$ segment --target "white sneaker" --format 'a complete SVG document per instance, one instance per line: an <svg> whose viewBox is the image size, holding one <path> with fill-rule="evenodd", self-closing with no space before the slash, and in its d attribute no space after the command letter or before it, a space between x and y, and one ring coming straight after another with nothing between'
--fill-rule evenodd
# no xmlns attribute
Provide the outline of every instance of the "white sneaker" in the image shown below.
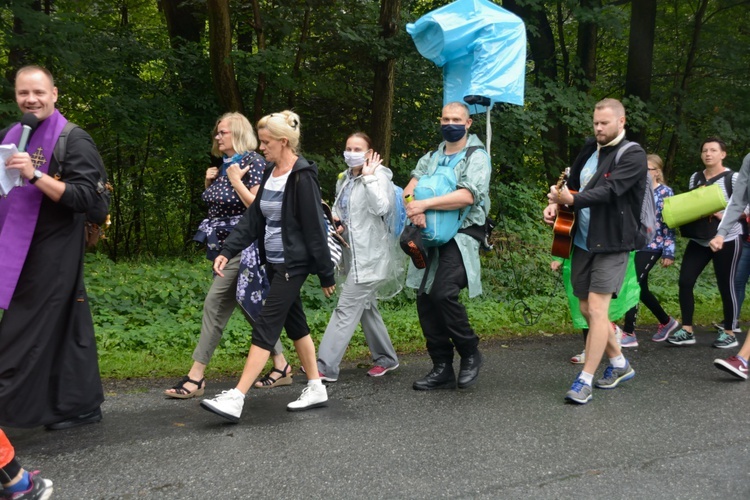
<svg viewBox="0 0 750 500"><path fill-rule="evenodd" d="M585 350L580 353L570 358L570 362L573 364L584 364L585 362Z"/></svg>
<svg viewBox="0 0 750 500"><path fill-rule="evenodd" d="M616 323L612 322L611 324L615 332L615 336L616 338L617 344L621 346L622 342L623 331L622 330Z"/></svg>
<svg viewBox="0 0 750 500"><path fill-rule="evenodd" d="M288 404L287 407L288 411L301 411L313 408L321 407L327 405L328 397L326 387L322 384L308 384L303 390L299 398L295 401Z"/></svg>
<svg viewBox="0 0 750 500"><path fill-rule="evenodd" d="M229 420L234 423L238 423L244 405L245 395L239 389L234 388L227 391L223 391L212 399L205 399L200 402L201 407Z"/></svg>

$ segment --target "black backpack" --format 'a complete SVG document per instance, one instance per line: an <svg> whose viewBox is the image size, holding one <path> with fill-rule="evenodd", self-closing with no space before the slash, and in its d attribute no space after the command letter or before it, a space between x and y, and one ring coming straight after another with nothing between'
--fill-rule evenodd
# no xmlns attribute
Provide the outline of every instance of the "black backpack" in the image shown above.
<svg viewBox="0 0 750 500"><path fill-rule="evenodd" d="M103 167L102 162L98 162L99 178L97 182L96 189L97 195L94 206L86 214L86 218L87 222L101 226L108 222L111 197L112 187L108 180L106 172ZM67 145L67 138L71 131L79 126L69 121L64 127L55 146L53 153L58 162L59 167L56 175L60 178L63 178L63 163L66 157Z"/></svg>

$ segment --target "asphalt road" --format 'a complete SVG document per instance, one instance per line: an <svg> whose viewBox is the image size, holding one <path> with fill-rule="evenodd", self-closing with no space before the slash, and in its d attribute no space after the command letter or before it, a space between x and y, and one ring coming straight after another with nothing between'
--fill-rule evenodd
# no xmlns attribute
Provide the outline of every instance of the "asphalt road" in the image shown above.
<svg viewBox="0 0 750 500"><path fill-rule="evenodd" d="M365 376L366 367L349 366L336 384L329 385L330 406L298 413L287 412L284 405L297 398L306 378L297 374L293 386L250 392L240 424L233 425L200 408L197 400L164 399L165 381L109 382L102 423L64 431L7 429L23 464L54 480L57 499L200 499L281 498L285 499L394 498L661 498L669 499L750 498L750 385L713 368L712 359L736 352L710 348L714 335L705 332L694 347L671 347L642 340L640 347L626 351L637 377L612 391L595 390L593 402L583 406L564 404L563 397L579 369L566 361L582 347L579 335L541 337L482 345L486 362L477 385L467 390L416 392L410 386L432 366L426 356L403 357L400 368L376 380ZM233 387L232 380L210 380L207 395Z"/></svg>

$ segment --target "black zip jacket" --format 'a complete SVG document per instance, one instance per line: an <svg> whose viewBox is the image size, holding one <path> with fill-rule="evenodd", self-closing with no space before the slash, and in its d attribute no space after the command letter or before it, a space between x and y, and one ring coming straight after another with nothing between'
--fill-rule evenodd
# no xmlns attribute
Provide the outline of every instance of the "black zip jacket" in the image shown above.
<svg viewBox="0 0 750 500"><path fill-rule="evenodd" d="M642 249L646 244L639 231L641 210L647 182L647 161L645 151L638 145L632 146L623 153L618 164L614 165L617 151L629 141L623 139L618 145L600 148L597 171L591 179L583 192L575 193L573 206L576 212L583 208L590 208L590 225L588 233L587 246L592 253L614 253ZM569 190L580 190L580 174L584 165L597 148L596 140L590 137L572 165L568 184Z"/></svg>
<svg viewBox="0 0 750 500"><path fill-rule="evenodd" d="M288 276L294 276L302 274L316 274L319 278L322 288L335 285L334 267L331 259L327 241L327 231L322 214L320 189L318 181L316 164L300 156L295 163L289 176L283 196L282 207L281 233L286 271ZM260 205L265 185L275 165L271 162L264 171L262 180L254 202L249 206L241 219L224 242L220 254L230 259L257 240L262 262L265 260L264 238L266 221L260 209Z"/></svg>

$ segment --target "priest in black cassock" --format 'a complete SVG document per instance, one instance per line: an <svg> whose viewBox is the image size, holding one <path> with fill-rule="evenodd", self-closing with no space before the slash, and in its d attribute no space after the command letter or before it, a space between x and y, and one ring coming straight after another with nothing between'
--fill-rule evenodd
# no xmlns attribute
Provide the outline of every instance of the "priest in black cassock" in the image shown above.
<svg viewBox="0 0 750 500"><path fill-rule="evenodd" d="M93 208L96 200L102 160L90 135L77 126L70 130L62 166L54 155L56 143L67 121L56 109L58 91L48 70L38 66L26 66L17 71L15 83L16 100L21 113L34 115L39 123L28 140L26 151L12 155L6 162L6 172L19 171L24 185L12 188L7 197L0 198L0 308L5 310L0 321L0 425L12 427L32 427L43 425L53 431L101 421L100 406L104 399L99 371L93 323L83 279L83 265L85 245L85 213ZM16 124L0 132L3 144L26 143L21 124Z"/></svg>

